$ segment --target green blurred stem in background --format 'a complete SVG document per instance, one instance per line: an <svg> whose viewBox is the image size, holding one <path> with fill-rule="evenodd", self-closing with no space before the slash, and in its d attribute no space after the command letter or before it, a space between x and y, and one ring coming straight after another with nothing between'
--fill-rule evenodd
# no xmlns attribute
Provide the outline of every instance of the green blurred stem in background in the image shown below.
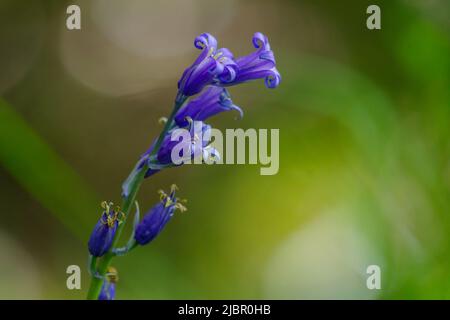
<svg viewBox="0 0 450 320"><path fill-rule="evenodd" d="M125 216L122 223L118 227L111 249L101 259L98 265L97 270L99 277L92 276L90 286L87 297L90 300L97 300L101 290L105 275L114 256L113 249L117 247L120 239L121 234L136 198L137 194L144 179L146 172L149 168L147 161L136 175L135 174L130 183L130 191L123 201L122 210ZM171 114L158 138L154 148L148 158L152 158L152 156L156 155L164 138L169 130L170 130L176 113L188 98L182 95L178 95L175 101L174 107ZM134 175L133 171L130 175Z"/></svg>
<svg viewBox="0 0 450 320"><path fill-rule="evenodd" d="M44 207L57 218L59 222L80 239L86 239L89 228L92 222L88 215L79 214L85 212L91 212L97 207L99 200L96 194L71 166L61 158L55 150L26 122L17 110L0 96L0 163L12 177Z"/></svg>

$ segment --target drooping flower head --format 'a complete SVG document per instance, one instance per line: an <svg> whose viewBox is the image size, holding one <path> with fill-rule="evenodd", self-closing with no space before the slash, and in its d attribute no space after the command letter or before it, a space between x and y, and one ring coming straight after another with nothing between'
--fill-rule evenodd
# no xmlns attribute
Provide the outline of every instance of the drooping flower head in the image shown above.
<svg viewBox="0 0 450 320"><path fill-rule="evenodd" d="M252 41L256 51L248 55L236 59L237 67L238 71L236 77L231 81L225 82L221 82L221 86L229 86L253 80L265 78L265 85L269 88L276 88L279 84L281 80L281 76L276 67L276 63L273 51L271 49L268 39L263 33L258 32L254 34Z"/></svg>
<svg viewBox="0 0 450 320"><path fill-rule="evenodd" d="M118 275L117 270L113 267L109 266L108 269L104 279L100 294L99 293L98 300L114 300L115 296L115 287L118 280Z"/></svg>
<svg viewBox="0 0 450 320"><path fill-rule="evenodd" d="M110 248L112 243L118 226L123 213L121 212L119 207L113 208L113 203L102 202L102 207L104 210L93 231L91 234L88 244L89 251L92 255L96 257L100 257L104 255Z"/></svg>
<svg viewBox="0 0 450 320"><path fill-rule="evenodd" d="M124 198L129 194L130 184L136 174L147 164L149 165L144 177L148 177L163 169L174 165L171 160L172 149L177 145L178 141L171 141L171 135L174 130L187 126L190 122L203 121L210 117L223 111L236 110L242 115L242 110L232 103L229 93L223 87L231 86L253 80L260 79L265 79L265 83L268 88L274 88L278 86L281 80L281 76L276 67L276 62L267 37L258 31L253 37L253 44L256 49L253 53L236 59L228 48L217 49L217 40L210 34L204 33L196 38L194 44L196 48L202 50L199 56L190 67L186 69L178 83L179 90L176 101L179 105L183 104L175 116L174 123L164 139L154 159L149 159L153 151L156 139L147 151L141 157L132 173L122 186ZM193 158L200 153L201 148L203 153L203 159L220 158L218 152L212 148L205 151L205 143L193 143L189 148L190 152L182 155L187 158ZM189 101L186 99L201 92L199 96ZM203 92L204 87L208 88Z"/></svg>
<svg viewBox="0 0 450 320"><path fill-rule="evenodd" d="M219 113L226 111L235 110L239 112L242 118L243 112L238 106L233 104L229 92L224 88L214 86L210 86L202 92L198 97L190 101L179 110L175 116L175 122L179 127L183 127L189 124L188 118L194 121L203 121Z"/></svg>
<svg viewBox="0 0 450 320"><path fill-rule="evenodd" d="M134 237L137 243L141 245L145 245L154 239L162 230L167 223L172 217L176 209L180 209L180 211L184 211L187 209L179 202L180 200L175 197L176 186L172 185L170 194L168 195L162 190L159 191L160 195L160 202L153 207L144 217L140 223L136 227Z"/></svg>
<svg viewBox="0 0 450 320"><path fill-rule="evenodd" d="M195 39L194 46L202 51L198 57L191 66L186 69L183 74L178 83L179 92L186 96L191 96L201 92L204 87L217 81L226 82L233 81L236 75L237 69L236 63L233 59L233 54L227 48L217 49L217 40L211 35L207 33L203 33Z"/></svg>

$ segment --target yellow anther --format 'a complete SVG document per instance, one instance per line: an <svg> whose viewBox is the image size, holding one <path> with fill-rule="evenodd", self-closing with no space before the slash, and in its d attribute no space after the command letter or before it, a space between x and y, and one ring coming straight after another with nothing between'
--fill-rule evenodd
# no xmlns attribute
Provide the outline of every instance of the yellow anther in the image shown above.
<svg viewBox="0 0 450 320"><path fill-rule="evenodd" d="M174 206L176 210L177 209L181 211L179 212L183 212L187 211L187 208L183 205L182 204L177 202Z"/></svg>
<svg viewBox="0 0 450 320"><path fill-rule="evenodd" d="M214 60L215 58L216 60L222 56L223 54L223 52L219 52L214 56Z"/></svg>
<svg viewBox="0 0 450 320"><path fill-rule="evenodd" d="M162 201L168 197L166 193L162 190L158 190L158 192L160 196L160 201Z"/></svg>
<svg viewBox="0 0 450 320"><path fill-rule="evenodd" d="M168 195L162 190L158 190L158 192L160 196L160 201L163 202L164 202L164 207L166 208L172 205L177 205L178 198L172 198L176 190L178 190L178 188L176 184L172 184L170 188L170 195Z"/></svg>
<svg viewBox="0 0 450 320"><path fill-rule="evenodd" d="M111 209L113 205L113 202L108 202L104 201L101 203L101 207L105 210L104 211L100 220L103 225L108 225L108 227L113 228L116 221L120 223L125 219L125 215L121 210L120 206L116 206L115 209Z"/></svg>
<svg viewBox="0 0 450 320"><path fill-rule="evenodd" d="M116 217L114 216L108 216L107 221L108 226L111 228L115 227L114 226L115 220L116 222Z"/></svg>
<svg viewBox="0 0 450 320"><path fill-rule="evenodd" d="M109 267L108 267L106 275L108 281L112 283L117 283L119 279L117 269L111 266Z"/></svg>

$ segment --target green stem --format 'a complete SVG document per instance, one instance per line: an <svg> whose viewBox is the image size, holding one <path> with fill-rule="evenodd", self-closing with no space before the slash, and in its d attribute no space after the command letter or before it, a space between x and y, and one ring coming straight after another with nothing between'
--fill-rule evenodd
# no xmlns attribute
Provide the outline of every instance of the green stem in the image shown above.
<svg viewBox="0 0 450 320"><path fill-rule="evenodd" d="M98 264L97 271L100 276L104 277L111 262L111 261L115 255L112 251L113 248L117 247L122 232L128 216L134 203L141 184L143 182L147 169L149 168L147 163L145 163L138 173L130 183L130 190L128 196L124 198L122 206L122 211L124 214L123 222L118 226L111 248L102 258ZM171 129L173 120L175 115L182 105L186 101L187 97L180 95L178 95L172 112L159 136L155 145L149 157L149 158L157 153L166 134ZM91 277L91 282L87 297L90 300L97 300L100 293L103 282L103 280L95 277Z"/></svg>

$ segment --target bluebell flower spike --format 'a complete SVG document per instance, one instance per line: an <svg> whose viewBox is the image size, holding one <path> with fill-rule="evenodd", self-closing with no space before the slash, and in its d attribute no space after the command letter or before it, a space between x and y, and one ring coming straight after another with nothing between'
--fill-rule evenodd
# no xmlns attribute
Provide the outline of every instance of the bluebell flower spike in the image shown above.
<svg viewBox="0 0 450 320"><path fill-rule="evenodd" d="M178 89L173 110L169 118L160 118L159 123L164 124L164 128L158 137L141 157L122 186L122 193L126 215L130 210L130 202L136 195L143 178L149 177L165 168L182 165L184 160L199 160L209 164L221 160L220 155L211 142L211 127L203 122L207 119L222 112L235 110L243 117L243 110L234 104L226 87L263 78L267 88L275 88L281 83L281 76L277 69L275 58L268 39L264 34L256 32L251 40L256 51L236 59L231 51L225 48L218 48L217 40L208 33L201 34L194 40L194 46L201 51L190 67L185 69L178 82ZM97 271L97 259L110 252L112 244L124 216L120 208L112 209L112 203L104 202L104 210L90 237L88 245L90 254L89 261L89 271L94 278L87 298L114 299L117 271L109 271L102 278ZM172 217L176 209L187 210L175 196L176 189L174 185L169 194L160 191L160 201L139 221L139 207L136 202L133 232L125 247L111 250L117 255L122 255L138 245L144 245L154 240L161 232ZM172 141L172 135L178 128L187 128L191 138L181 140L188 145L179 146L180 140ZM98 269L103 270L108 266L112 255L108 255L99 261ZM172 160L172 152L176 146L180 148L180 159Z"/></svg>

